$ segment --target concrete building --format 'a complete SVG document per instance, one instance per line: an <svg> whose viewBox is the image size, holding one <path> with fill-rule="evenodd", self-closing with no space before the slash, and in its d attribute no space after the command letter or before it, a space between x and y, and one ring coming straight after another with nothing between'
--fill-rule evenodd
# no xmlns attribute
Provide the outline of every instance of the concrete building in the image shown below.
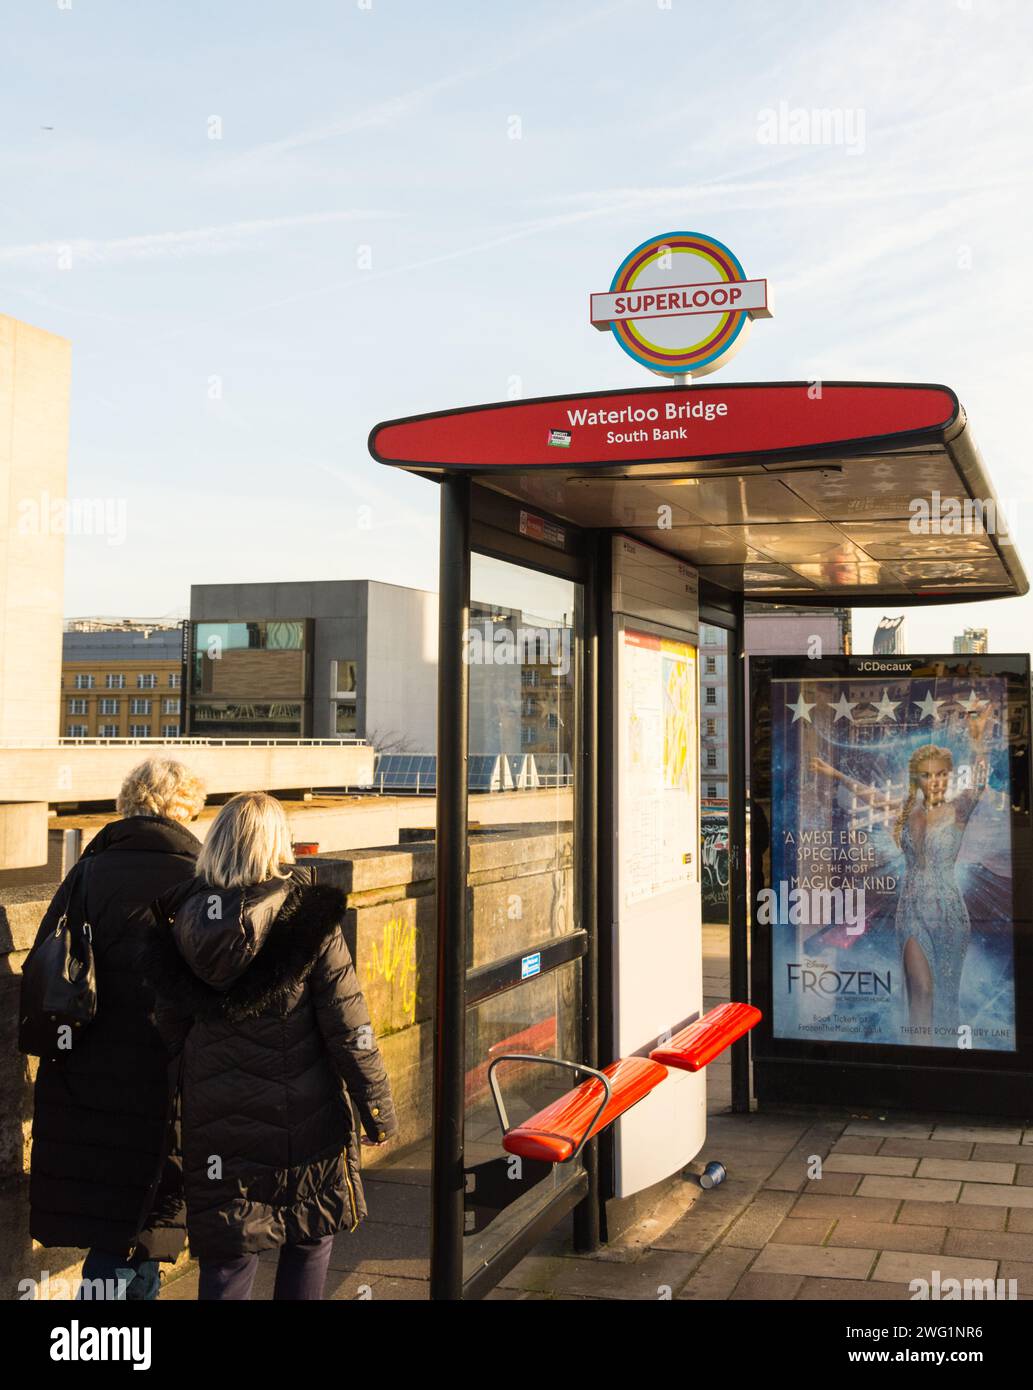
<svg viewBox="0 0 1033 1390"><path fill-rule="evenodd" d="M723 630L701 623L700 636L700 773L701 795L704 807L709 803L727 805L728 793L727 663L726 634Z"/></svg>
<svg viewBox="0 0 1033 1390"><path fill-rule="evenodd" d="M434 753L436 735L437 595L428 592L369 580L191 586L186 733L195 737L363 737L385 752Z"/></svg>
<svg viewBox="0 0 1033 1390"><path fill-rule="evenodd" d="M762 607L746 604L744 644L748 655L804 655L812 657L850 652L852 639L851 612L848 608L818 608Z"/></svg>
<svg viewBox="0 0 1033 1390"><path fill-rule="evenodd" d="M906 650L905 639L905 614L897 617L882 617L878 625L873 638L873 655L884 656L904 654Z"/></svg>
<svg viewBox="0 0 1033 1390"><path fill-rule="evenodd" d="M67 340L0 314L0 747L51 737L57 725L60 697L64 537L70 521L66 494L71 353ZM0 865L29 865L46 859L46 803L6 796L0 776Z"/></svg>
<svg viewBox="0 0 1033 1390"><path fill-rule="evenodd" d="M70 520L66 494L71 350L67 340L0 314L0 655L0 741L52 738L59 721L64 560L64 537Z"/></svg>
<svg viewBox="0 0 1033 1390"><path fill-rule="evenodd" d="M181 730L182 631L179 627L162 630L97 630L64 632L60 724L56 732L64 738L177 738Z"/></svg>
<svg viewBox="0 0 1033 1390"><path fill-rule="evenodd" d="M181 630L181 619L160 618L162 619L94 617L87 616L67 619L65 625L65 632L87 633L108 632L132 632L146 634L161 630Z"/></svg>
<svg viewBox="0 0 1033 1390"><path fill-rule="evenodd" d="M958 654L984 654L988 652L988 628L965 628L962 635L953 637L953 653Z"/></svg>
<svg viewBox="0 0 1033 1390"><path fill-rule="evenodd" d="M850 609L815 609L767 608L747 604L745 621L745 643L747 655L808 655L814 657L850 651L851 637ZM703 807L706 812L709 803L727 804L728 794L727 670L726 639L723 630L702 623L700 635L700 778Z"/></svg>

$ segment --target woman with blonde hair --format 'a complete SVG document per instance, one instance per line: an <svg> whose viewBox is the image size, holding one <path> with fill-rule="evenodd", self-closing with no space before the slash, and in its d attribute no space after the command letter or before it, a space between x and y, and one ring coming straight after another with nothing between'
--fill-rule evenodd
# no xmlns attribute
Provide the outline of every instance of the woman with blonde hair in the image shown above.
<svg viewBox="0 0 1033 1390"><path fill-rule="evenodd" d="M195 882L169 896L152 956L160 1025L172 1052L179 1055L185 1191L189 1245L200 1266L200 1300L248 1300L262 1250L279 1248L275 1299L322 1299L334 1234L355 1228L365 1213L351 1100L355 1105L368 1143L382 1144L396 1129L389 1084L342 930L346 904L342 891L315 883L294 864L287 819L276 799L258 792L236 795L222 808L205 841Z"/></svg>
<svg viewBox="0 0 1033 1390"><path fill-rule="evenodd" d="M967 825L987 784L987 767L982 742L993 702L987 701L981 708L968 711L966 723L973 759L973 783L947 799L954 758L948 748L927 744L915 748L908 761L908 791L893 824L893 838L904 855L904 874L898 897L895 924L907 992L909 1025L918 1031L915 1044L954 1046L960 1019L960 993L964 962L971 936L971 921L955 871ZM812 770L845 783L852 792L887 810L891 804L880 792L851 780L817 757L811 759Z"/></svg>
<svg viewBox="0 0 1033 1390"><path fill-rule="evenodd" d="M179 1162L167 1158L170 1095L165 1050L153 1018L153 997L144 980L143 961L156 898L194 875L200 844L187 827L205 804L204 786L184 765L166 758L150 758L129 772L116 801L120 817L101 828L58 890L41 924L36 945L52 932L76 891L91 929L98 1003L94 1019L73 1037L71 1048L57 1059L41 1058L35 1085L30 1190L30 1233L43 1246L88 1248L80 1296L144 1299L157 1296L160 1262L175 1262L184 1242Z"/></svg>

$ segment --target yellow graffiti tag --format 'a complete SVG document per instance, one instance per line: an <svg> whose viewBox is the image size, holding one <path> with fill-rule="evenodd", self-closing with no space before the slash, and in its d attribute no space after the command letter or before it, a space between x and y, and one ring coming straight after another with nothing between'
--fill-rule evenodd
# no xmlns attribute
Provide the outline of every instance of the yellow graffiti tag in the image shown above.
<svg viewBox="0 0 1033 1390"><path fill-rule="evenodd" d="M382 979L388 983L397 985L401 998L401 1005L406 1021L411 1024L415 1022L418 976L416 926L414 922L407 923L398 918L392 918L383 927L382 944L372 942L372 957L367 966L367 980Z"/></svg>

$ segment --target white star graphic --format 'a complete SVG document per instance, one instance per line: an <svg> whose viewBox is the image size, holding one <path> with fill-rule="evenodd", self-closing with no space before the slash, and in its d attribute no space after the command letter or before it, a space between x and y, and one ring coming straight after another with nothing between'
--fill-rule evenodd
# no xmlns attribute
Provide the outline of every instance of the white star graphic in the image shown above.
<svg viewBox="0 0 1033 1390"><path fill-rule="evenodd" d="M872 702L874 707L878 712L878 720L885 719L895 720L894 712L900 702L893 702L888 700L886 687L884 688L882 698L880 702Z"/></svg>
<svg viewBox="0 0 1033 1390"><path fill-rule="evenodd" d="M852 713L858 702L849 702L846 700L845 693L841 693L840 699L834 703L830 703L829 707L836 710L834 722L842 718L846 719L850 722L855 722Z"/></svg>
<svg viewBox="0 0 1033 1390"><path fill-rule="evenodd" d="M815 702L808 703L804 700L802 692L795 703L791 702L787 702L787 708L794 711L793 718L793 723L802 718L805 722L812 723L810 711L815 707Z"/></svg>
<svg viewBox="0 0 1033 1390"><path fill-rule="evenodd" d="M970 714L971 714L984 707L984 702L977 697L973 688L967 700L957 702Z"/></svg>
<svg viewBox="0 0 1033 1390"><path fill-rule="evenodd" d="M926 694L923 700L913 702L918 708L922 710L922 719L929 717L936 723L939 717L938 709L941 704L945 703L943 699L938 700L933 698L930 690Z"/></svg>

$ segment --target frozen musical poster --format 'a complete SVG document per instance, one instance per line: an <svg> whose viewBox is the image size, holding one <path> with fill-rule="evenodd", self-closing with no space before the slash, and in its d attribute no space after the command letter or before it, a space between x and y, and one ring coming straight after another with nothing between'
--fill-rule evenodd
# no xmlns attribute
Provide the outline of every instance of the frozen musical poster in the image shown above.
<svg viewBox="0 0 1033 1390"><path fill-rule="evenodd" d="M1012 1053L1017 1050L1010 741L1017 735L1006 676L968 662L919 658L899 663L843 661L844 674L811 678L772 679L770 689L770 825L752 830L767 837L764 886L755 893L754 914L771 936L772 1037L815 1042L892 1045Z"/></svg>

